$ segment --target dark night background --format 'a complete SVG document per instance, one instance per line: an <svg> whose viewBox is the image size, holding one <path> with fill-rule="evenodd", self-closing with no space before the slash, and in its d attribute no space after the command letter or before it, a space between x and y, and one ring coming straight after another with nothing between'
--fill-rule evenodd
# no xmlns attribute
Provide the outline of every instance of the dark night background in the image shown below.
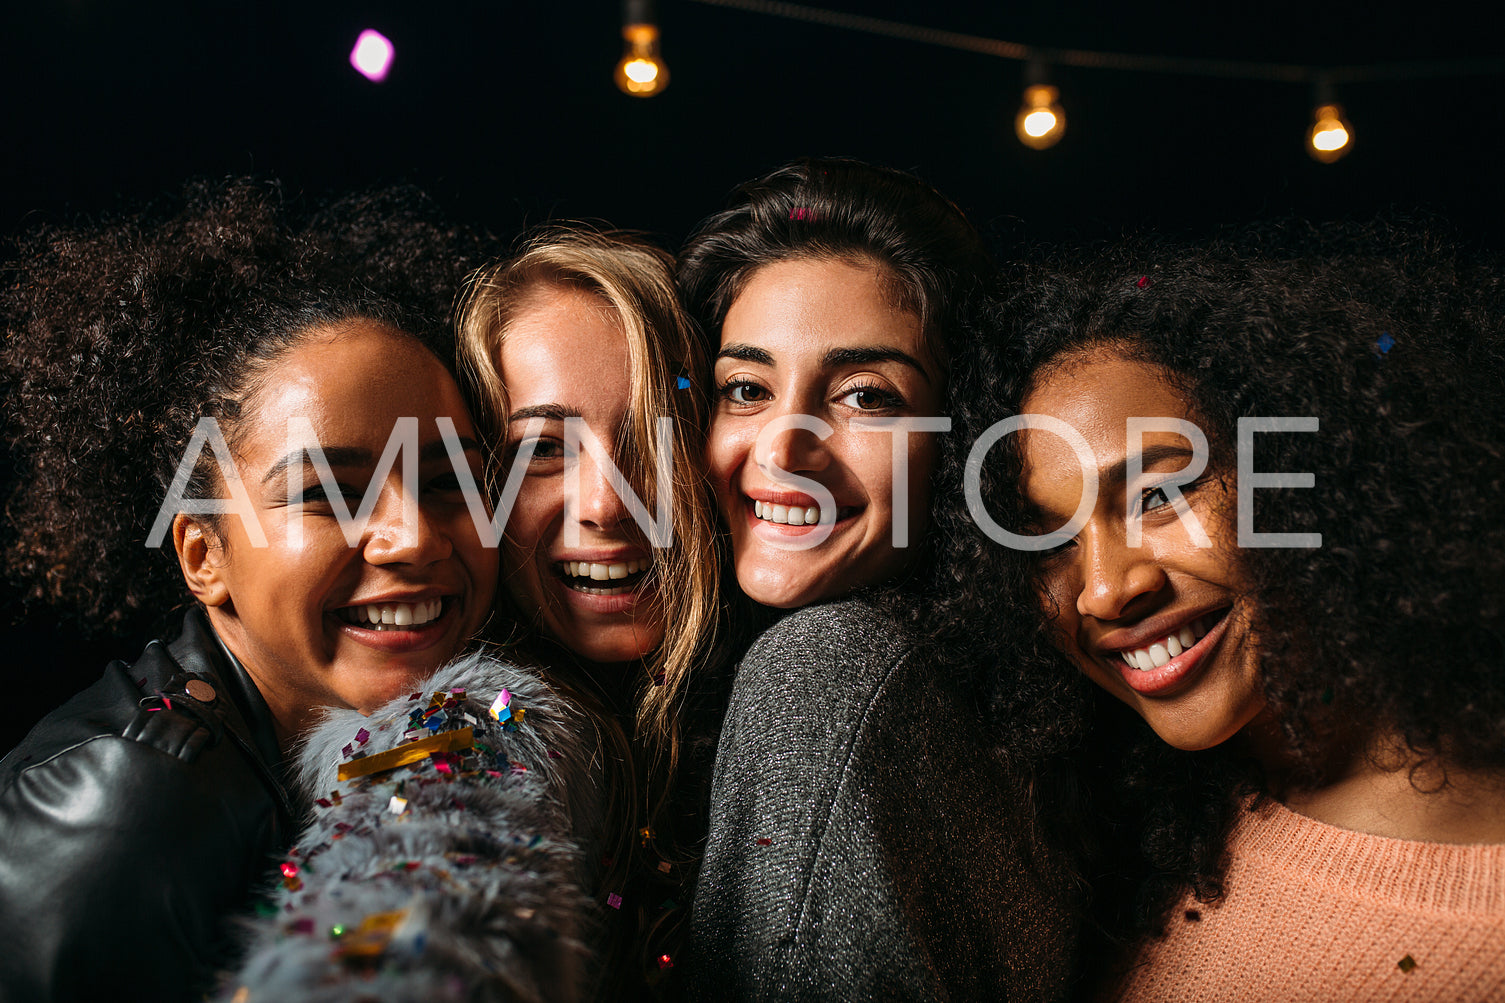
<svg viewBox="0 0 1505 1003"><path fill-rule="evenodd" d="M1309 86L1074 68L1055 70L1069 124L1060 145L1039 153L1013 137L1023 66L1002 59L678 0L659 0L670 88L648 101L621 95L610 80L621 51L619 6L611 0L448 2L238 2L11 1L0 20L0 103L6 154L0 158L0 228L6 235L39 222L85 215L173 192L189 175L268 174L311 196L382 182L417 182L449 212L503 234L549 218L593 218L652 232L672 247L739 182L801 154L849 155L915 171L955 199L994 240L1001 254L1037 242L1092 241L1147 227L1195 236L1222 224L1293 215L1326 220L1417 208L1449 219L1466 241L1501 248L1502 74L1354 84L1338 90L1356 135L1353 153L1333 166L1312 162L1303 149L1313 99ZM1365 5L1090 2L1047 4L818 0L828 8L1039 46L1328 66L1502 56L1496 5L1454 2ZM47 616L22 613L7 595L1 610L13 710L0 725L0 751L10 747L38 716L96 676L107 655L135 656L135 638L49 648ZM346 62L357 33L372 26L394 41L397 61L385 84L366 82Z"/></svg>

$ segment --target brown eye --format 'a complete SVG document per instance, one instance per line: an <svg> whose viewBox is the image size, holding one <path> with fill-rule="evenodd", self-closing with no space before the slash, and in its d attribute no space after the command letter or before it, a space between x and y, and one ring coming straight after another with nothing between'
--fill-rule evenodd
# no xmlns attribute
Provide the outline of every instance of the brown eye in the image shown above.
<svg viewBox="0 0 1505 1003"><path fill-rule="evenodd" d="M768 398L768 391L758 384L746 381L739 381L727 384L721 388L721 395L732 402L742 404L751 404L765 402Z"/></svg>
<svg viewBox="0 0 1505 1003"><path fill-rule="evenodd" d="M864 386L850 389L841 399L842 405L864 411L872 411L892 409L903 406L903 401L895 394L875 386Z"/></svg>

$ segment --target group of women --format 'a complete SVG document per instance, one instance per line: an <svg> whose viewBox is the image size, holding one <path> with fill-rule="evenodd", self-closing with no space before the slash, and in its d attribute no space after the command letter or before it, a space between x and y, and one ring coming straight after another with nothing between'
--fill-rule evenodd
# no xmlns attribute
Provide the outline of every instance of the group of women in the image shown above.
<svg viewBox="0 0 1505 1003"><path fill-rule="evenodd" d="M181 624L48 716L0 766L0 999L309 999L1497 999L1505 992L1505 717L1502 271L1412 226L1266 231L1192 249L1151 241L999 268L961 210L911 175L849 161L807 159L743 185L674 258L636 237L575 226L543 228L490 264L484 240L437 222L408 192L353 198L301 219L272 186L243 182L193 188L174 213L39 230L21 239L4 290L7 433L21 477L8 503L7 570L30 597L100 626Z"/></svg>

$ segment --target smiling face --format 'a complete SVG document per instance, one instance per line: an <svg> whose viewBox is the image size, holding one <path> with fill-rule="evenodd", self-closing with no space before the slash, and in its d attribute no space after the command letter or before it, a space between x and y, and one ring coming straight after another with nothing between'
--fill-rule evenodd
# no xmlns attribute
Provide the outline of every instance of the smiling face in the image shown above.
<svg viewBox="0 0 1505 1003"><path fill-rule="evenodd" d="M859 429L857 419L933 417L943 393L940 368L925 345L918 316L895 307L880 266L866 260L796 259L763 266L754 271L726 314L714 371L717 399L708 437L707 460L722 512L729 528L738 582L749 597L768 606L793 608L836 597L892 577L906 565L912 550L893 545L896 518L904 521L908 541L918 541L928 519L929 479L935 456L934 433L915 432L903 437L902 455L907 469L898 486L899 504L895 504L895 432Z"/></svg>
<svg viewBox="0 0 1505 1003"><path fill-rule="evenodd" d="M1132 493L1142 511L1142 546L1128 547L1126 460L1129 454L1127 423L1131 417L1170 417L1198 424L1185 399L1161 368L1128 359L1113 349L1096 349L1047 372L1024 403L1023 413L1053 416L1076 428L1090 447L1099 480L1098 499L1084 527L1071 542L1042 557L1043 600L1055 616L1058 644L1088 677L1139 713L1163 740L1182 750L1206 749L1226 741L1257 717L1264 707L1249 605L1239 571L1232 477L1212 468L1181 491L1212 546L1200 547L1158 485L1192 464L1192 444L1174 432L1143 432L1143 476ZM1039 532L1064 526L1078 506L1083 486L1081 461L1062 437L1029 429L1024 435L1025 494L1039 514Z"/></svg>
<svg viewBox="0 0 1505 1003"><path fill-rule="evenodd" d="M180 514L174 537L191 590L205 603L212 626L255 681L285 736L298 733L314 710L325 705L370 710L410 687L451 658L490 615L498 562L495 548L484 546L465 503L436 419L451 418L465 448L473 477L479 478L480 458L469 417L454 381L438 360L415 340L368 321L356 321L310 334L275 362L246 405L249 417L233 433L236 470L266 538L261 547L234 513L220 517L216 532ZM390 436L401 418L417 419L418 455L401 458L379 478L375 476ZM376 492L374 508L354 547L346 540L330 498L337 489L353 516L368 490ZM289 433L289 419L306 419L340 487L326 490L302 445L312 445L303 433ZM403 487L403 459L417 464L417 497ZM300 470L304 486L290 496L289 480Z"/></svg>
<svg viewBox="0 0 1505 1003"><path fill-rule="evenodd" d="M577 288L541 281L518 305L502 336L497 366L507 393L508 470L518 449L534 448L506 528L504 585L525 616L537 620L543 631L589 662L614 663L639 659L653 651L664 638L664 625L651 574L653 549L613 487L608 472L587 449L567 456L566 419L578 417L618 468L623 467L632 371L627 340L616 314L603 298ZM580 492L576 505L566 500L577 462Z"/></svg>

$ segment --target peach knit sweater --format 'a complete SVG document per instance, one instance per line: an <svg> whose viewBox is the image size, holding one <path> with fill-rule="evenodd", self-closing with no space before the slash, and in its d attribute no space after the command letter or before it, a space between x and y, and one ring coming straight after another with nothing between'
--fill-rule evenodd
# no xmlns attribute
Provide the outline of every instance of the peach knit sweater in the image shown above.
<svg viewBox="0 0 1505 1003"><path fill-rule="evenodd" d="M1172 912L1166 936L1142 947L1129 973L1109 998L1152 1003L1243 1001L1398 1001L1450 1003L1505 1000L1505 845L1454 845L1385 838L1328 826L1273 803L1241 817L1231 835L1224 898L1209 906L1189 896Z"/></svg>

